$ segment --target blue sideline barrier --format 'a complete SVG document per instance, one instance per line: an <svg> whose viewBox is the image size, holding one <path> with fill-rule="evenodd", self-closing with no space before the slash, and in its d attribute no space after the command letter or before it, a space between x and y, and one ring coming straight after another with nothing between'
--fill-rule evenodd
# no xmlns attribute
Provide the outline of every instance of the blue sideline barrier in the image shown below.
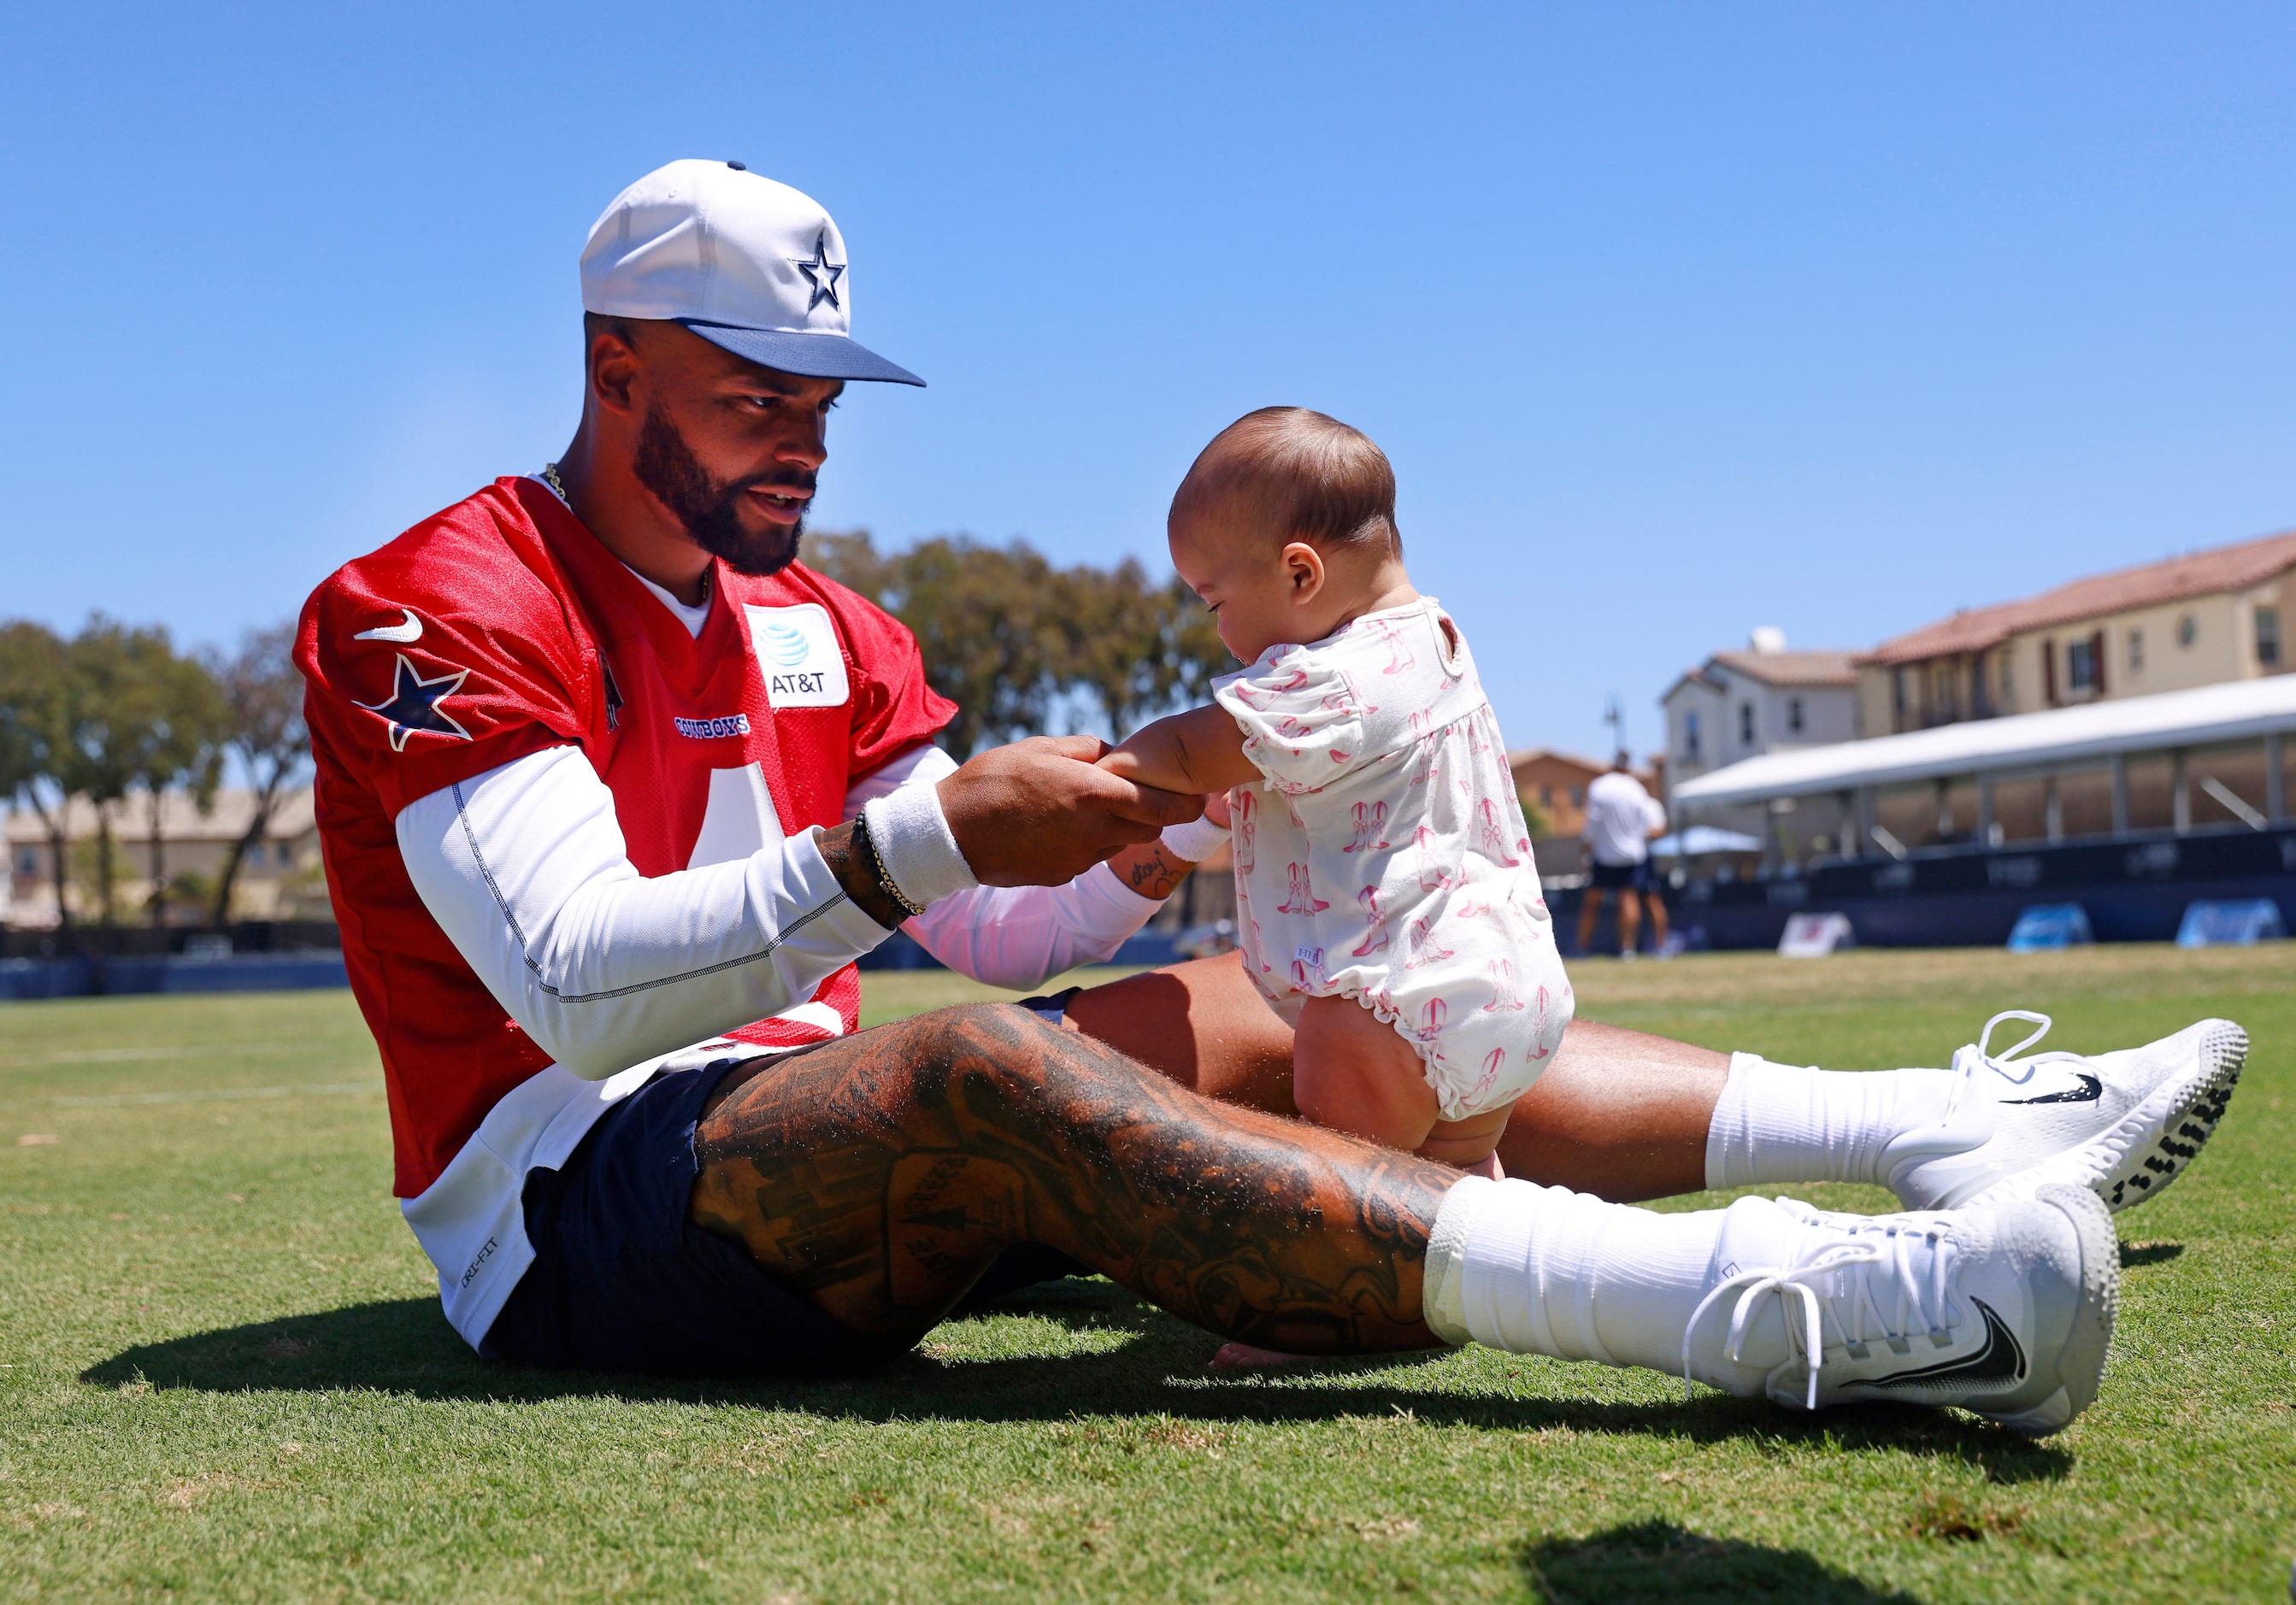
<svg viewBox="0 0 2296 1605"><path fill-rule="evenodd" d="M305 951L277 954L249 954L213 959L166 955L0 960L0 1002L85 996L295 990L348 986L348 975L340 951ZM939 969L939 962L903 933L898 933L859 962L867 970ZM1168 936L1144 932L1128 940L1110 962L1134 966L1160 966L1185 958Z"/></svg>
<svg viewBox="0 0 2296 1605"><path fill-rule="evenodd" d="M177 955L127 956L94 960L79 955L61 958L0 960L0 1002L85 996L299 990L348 986L348 975L341 953L332 950L234 955L226 958L187 958Z"/></svg>
<svg viewBox="0 0 2296 1605"><path fill-rule="evenodd" d="M904 931L897 931L886 941L857 962L863 971L932 970L945 967ZM1156 967L1175 963L1185 958L1170 936L1144 931L1127 940L1108 962L1112 964Z"/></svg>

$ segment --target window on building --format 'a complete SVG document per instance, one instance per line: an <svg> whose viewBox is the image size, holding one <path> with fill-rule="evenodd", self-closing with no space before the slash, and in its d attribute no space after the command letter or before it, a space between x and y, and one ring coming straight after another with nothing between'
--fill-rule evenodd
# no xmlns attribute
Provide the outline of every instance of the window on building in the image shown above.
<svg viewBox="0 0 2296 1605"><path fill-rule="evenodd" d="M2133 674L2141 673L2144 667L2144 636L2142 628L2132 628L2128 635L2128 660L2129 671Z"/></svg>
<svg viewBox="0 0 2296 1605"><path fill-rule="evenodd" d="M1739 737L1742 746L1751 746L1755 740L1755 712L1751 701L1742 701L1739 707Z"/></svg>
<svg viewBox="0 0 2296 1605"><path fill-rule="evenodd" d="M2276 607L2258 607L2253 613L2257 659L2260 667L2270 668L2279 667L2283 659L2280 612Z"/></svg>
<svg viewBox="0 0 2296 1605"><path fill-rule="evenodd" d="M1585 788L1574 785L1570 790L1569 795L1571 807L1575 808L1583 807L1585 799Z"/></svg>
<svg viewBox="0 0 2296 1605"><path fill-rule="evenodd" d="M1694 709L1686 712L1685 717L1685 738L1684 749L1686 757L1694 760L1700 758L1701 739L1701 718L1698 711Z"/></svg>
<svg viewBox="0 0 2296 1605"><path fill-rule="evenodd" d="M2066 648L2066 680L2069 692L2075 694L2094 693L2097 685L2097 667L2095 643L2087 638L2068 642Z"/></svg>
<svg viewBox="0 0 2296 1605"><path fill-rule="evenodd" d="M1787 708L1787 725L1790 732L1798 734L1804 731L1805 715L1803 700L1798 697L1789 699Z"/></svg>
<svg viewBox="0 0 2296 1605"><path fill-rule="evenodd" d="M1538 788L1539 805L1543 809L1554 807L1553 789L1551 783L1541 783Z"/></svg>
<svg viewBox="0 0 2296 1605"><path fill-rule="evenodd" d="M2014 693L2013 673L2013 652L2005 651L1998 655L1997 662L1997 681L1999 709L2005 712L2013 708Z"/></svg>
<svg viewBox="0 0 2296 1605"><path fill-rule="evenodd" d="M2177 628L2177 642L2180 647L2189 649L2196 643L2198 635L2197 618L2193 615L2188 613L2180 618Z"/></svg>
<svg viewBox="0 0 2296 1605"><path fill-rule="evenodd" d="M1933 721L1952 721L1959 717L1954 662L1948 659L1934 662L1931 668L1929 708Z"/></svg>
<svg viewBox="0 0 2296 1605"><path fill-rule="evenodd" d="M1891 675L1893 713L1901 723L1907 716L1910 699L1909 671L1902 666L1896 668Z"/></svg>
<svg viewBox="0 0 2296 1605"><path fill-rule="evenodd" d="M29 878L36 876L38 872L38 858L37 851L31 848L24 848L18 853L16 863L16 874Z"/></svg>

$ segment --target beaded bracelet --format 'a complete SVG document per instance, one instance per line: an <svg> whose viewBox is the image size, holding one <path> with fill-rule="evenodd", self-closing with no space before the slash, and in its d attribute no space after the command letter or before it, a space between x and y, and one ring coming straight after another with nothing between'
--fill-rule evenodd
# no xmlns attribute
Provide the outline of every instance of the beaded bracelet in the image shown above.
<svg viewBox="0 0 2296 1605"><path fill-rule="evenodd" d="M853 849L857 856L865 857L865 869L873 869L876 883L906 915L913 917L923 913L923 906L911 899L893 880L870 834L865 814L856 815L854 820Z"/></svg>

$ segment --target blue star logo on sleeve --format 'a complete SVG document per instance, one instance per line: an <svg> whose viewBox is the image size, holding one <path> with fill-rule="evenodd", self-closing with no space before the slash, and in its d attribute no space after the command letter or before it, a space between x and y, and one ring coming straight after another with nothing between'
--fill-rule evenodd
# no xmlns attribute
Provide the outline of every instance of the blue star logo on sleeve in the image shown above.
<svg viewBox="0 0 2296 1605"><path fill-rule="evenodd" d="M409 735L419 731L465 741L471 740L470 733L438 705L461 688L470 671L458 668L426 681L404 653L397 654L392 695L382 703L356 705L377 713L389 723L390 745L395 752L403 752Z"/></svg>
<svg viewBox="0 0 2296 1605"><path fill-rule="evenodd" d="M824 299L837 310L843 311L837 290L837 283L849 265L829 263L826 259L825 228L817 234L816 250L812 259L791 259L812 288L808 307L808 313Z"/></svg>

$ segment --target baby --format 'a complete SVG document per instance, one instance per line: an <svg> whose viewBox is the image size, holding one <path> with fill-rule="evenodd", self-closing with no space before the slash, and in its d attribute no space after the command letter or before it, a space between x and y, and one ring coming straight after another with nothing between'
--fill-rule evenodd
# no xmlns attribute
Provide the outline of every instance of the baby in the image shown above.
<svg viewBox="0 0 2296 1605"><path fill-rule="evenodd" d="M1249 667L1214 683L1216 702L1154 722L1108 753L1102 765L1141 782L1177 791L1231 791L1232 827L1243 964L1271 1004L1295 1026L1294 1099L1308 1119L1485 1175L1497 1175L1495 1147L1513 1102L1532 1085L1558 1044L1573 1011L1497 726L1459 629L1437 602L1413 590L1400 557L1392 468L1364 434L1315 411L1279 406L1249 414L1212 439L1177 491L1168 517L1169 552L1177 571L1214 612L1223 643Z"/></svg>

